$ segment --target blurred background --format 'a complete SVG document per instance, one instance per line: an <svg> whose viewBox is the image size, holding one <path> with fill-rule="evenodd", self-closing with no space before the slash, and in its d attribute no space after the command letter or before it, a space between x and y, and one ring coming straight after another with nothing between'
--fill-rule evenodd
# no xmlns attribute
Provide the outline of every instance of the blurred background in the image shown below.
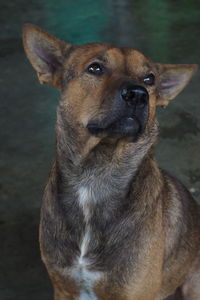
<svg viewBox="0 0 200 300"><path fill-rule="evenodd" d="M35 24L64 40L77 44L95 41L102 41L116 44L120 46L129 46L138 49L156 61L164 63L200 63L200 1L196 0L88 0L18 0L10 1L0 0L0 68L0 147L1 151L0 164L0 292L0 300L41 300L52 300L52 289L45 269L40 259L38 240L39 211L43 191L54 155L54 134L55 112L59 94L54 89L47 86L41 86L38 82L34 71L27 60L23 51L21 38L22 26L27 22ZM160 165L182 180L193 194L196 200L200 201L200 93L199 78L200 72L198 72L188 87L167 108L158 110L161 132L157 152L157 157Z"/></svg>

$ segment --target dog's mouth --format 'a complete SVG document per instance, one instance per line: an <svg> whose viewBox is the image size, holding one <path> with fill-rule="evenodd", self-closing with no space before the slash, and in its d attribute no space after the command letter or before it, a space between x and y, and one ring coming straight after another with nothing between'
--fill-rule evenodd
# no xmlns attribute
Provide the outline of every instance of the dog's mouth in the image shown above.
<svg viewBox="0 0 200 300"><path fill-rule="evenodd" d="M133 136L137 135L142 132L142 127L140 123L140 121L137 117L133 115L134 116L124 116L120 118L117 118L114 122L113 120L103 122L96 122L92 121L88 123L87 128L92 135L98 136L102 136L110 134L120 135L129 136Z"/></svg>
<svg viewBox="0 0 200 300"><path fill-rule="evenodd" d="M90 133L98 137L105 137L109 135L133 137L133 139L137 139L144 131L145 130L148 119L148 112L149 108L147 104L146 106L142 108L138 108L138 107L132 111L131 109L127 112L123 114L121 111L117 114L112 114L112 118L110 115L103 118L97 118L95 121L94 119L88 122L87 128Z"/></svg>

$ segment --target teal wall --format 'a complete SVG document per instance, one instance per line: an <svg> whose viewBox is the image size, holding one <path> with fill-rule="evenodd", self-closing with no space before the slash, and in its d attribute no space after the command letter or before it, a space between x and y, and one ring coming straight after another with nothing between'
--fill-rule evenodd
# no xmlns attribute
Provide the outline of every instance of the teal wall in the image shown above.
<svg viewBox="0 0 200 300"><path fill-rule="evenodd" d="M44 2L45 20L46 25L48 29L53 31L57 35L61 38L66 39L73 43L79 44L84 43L95 41L104 41L103 31L108 27L111 15L111 8L109 5L109 1L103 0L63 0L57 1L53 0L49 0Z"/></svg>

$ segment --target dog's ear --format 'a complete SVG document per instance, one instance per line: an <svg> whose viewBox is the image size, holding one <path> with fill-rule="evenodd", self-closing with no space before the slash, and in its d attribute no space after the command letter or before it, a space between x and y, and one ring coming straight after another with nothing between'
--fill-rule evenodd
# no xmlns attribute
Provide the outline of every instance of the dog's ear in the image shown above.
<svg viewBox="0 0 200 300"><path fill-rule="evenodd" d="M197 69L197 65L193 64L192 65L182 64L157 64L158 69L159 73L158 86L158 94L157 105L162 106L167 106L170 100L171 100L177 96L184 88L190 80L193 75L196 71Z"/></svg>
<svg viewBox="0 0 200 300"><path fill-rule="evenodd" d="M36 70L40 83L47 83L57 88L60 88L60 82L63 63L65 55L70 47L71 49L71 44L66 43L52 36L38 27L34 25L30 24L25 24L23 28L23 41L25 52L33 67Z"/></svg>

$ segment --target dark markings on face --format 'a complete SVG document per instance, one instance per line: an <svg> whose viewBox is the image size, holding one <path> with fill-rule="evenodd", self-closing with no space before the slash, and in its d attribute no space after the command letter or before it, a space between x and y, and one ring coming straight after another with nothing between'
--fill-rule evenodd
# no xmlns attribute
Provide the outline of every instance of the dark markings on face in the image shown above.
<svg viewBox="0 0 200 300"><path fill-rule="evenodd" d="M75 72L72 68L69 68L69 69L65 71L63 76L62 83L62 91L65 87L66 89L66 86L71 80L75 78L76 73Z"/></svg>

